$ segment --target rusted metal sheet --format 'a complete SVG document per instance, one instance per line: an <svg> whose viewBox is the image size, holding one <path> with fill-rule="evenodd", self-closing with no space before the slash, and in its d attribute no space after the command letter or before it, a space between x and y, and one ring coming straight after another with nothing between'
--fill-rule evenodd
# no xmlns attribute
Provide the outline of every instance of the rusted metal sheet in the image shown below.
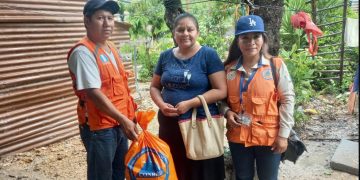
<svg viewBox="0 0 360 180"><path fill-rule="evenodd" d="M67 52L86 33L82 20L82 11L85 0L49 0L45 1L31 0L0 0L0 7L0 155L24 151L59 141L78 134L76 109L77 99L74 94L66 63ZM129 23L117 23L111 40L118 46L120 42L129 40ZM135 78L129 78L129 85L132 91L135 92ZM133 67L131 62L124 62L125 68L131 71Z"/></svg>

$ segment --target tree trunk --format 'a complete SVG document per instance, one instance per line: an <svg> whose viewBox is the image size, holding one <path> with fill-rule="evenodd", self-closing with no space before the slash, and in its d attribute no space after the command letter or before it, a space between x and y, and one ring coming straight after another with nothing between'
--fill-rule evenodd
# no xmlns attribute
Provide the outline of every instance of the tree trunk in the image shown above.
<svg viewBox="0 0 360 180"><path fill-rule="evenodd" d="M262 17L264 21L265 25L265 31L266 31L269 38L269 53L274 56L278 55L278 54L280 47L280 30L282 19L284 3L284 0L255 0L254 3L256 5L261 6L260 9L254 10L254 14Z"/></svg>
<svg viewBox="0 0 360 180"><path fill-rule="evenodd" d="M166 24L170 30L172 33L173 31L173 27L175 18L180 14L186 12L182 9L181 0L163 0L163 1L165 8L165 12L164 17ZM174 45L177 46L176 42L174 40ZM173 33L172 36L173 38Z"/></svg>

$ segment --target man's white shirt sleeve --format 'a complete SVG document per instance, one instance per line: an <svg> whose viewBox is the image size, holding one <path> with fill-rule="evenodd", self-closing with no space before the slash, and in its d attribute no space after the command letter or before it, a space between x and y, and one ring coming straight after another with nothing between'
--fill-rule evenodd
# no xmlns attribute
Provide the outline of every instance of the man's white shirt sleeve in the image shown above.
<svg viewBox="0 0 360 180"><path fill-rule="evenodd" d="M69 68L71 72L75 75L76 79L76 89L79 90L87 89L92 88L101 88L101 80L99 70L94 55L84 46L77 46L73 51L70 56L68 63Z"/></svg>

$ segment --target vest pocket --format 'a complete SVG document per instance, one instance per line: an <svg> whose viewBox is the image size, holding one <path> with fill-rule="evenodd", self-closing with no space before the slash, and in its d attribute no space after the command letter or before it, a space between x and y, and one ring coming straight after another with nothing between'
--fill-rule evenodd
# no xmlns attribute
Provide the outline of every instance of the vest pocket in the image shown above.
<svg viewBox="0 0 360 180"><path fill-rule="evenodd" d="M271 146L274 142L277 136L278 136L279 128L269 128L267 129L268 135L267 144Z"/></svg>
<svg viewBox="0 0 360 180"><path fill-rule="evenodd" d="M267 132L267 131L262 125L255 122L253 124L252 122L251 135L251 143L258 145L266 145L267 139L268 139Z"/></svg>
<svg viewBox="0 0 360 180"><path fill-rule="evenodd" d="M265 115L266 113L266 103L267 99L262 97L255 97L251 98L253 109L253 114L256 115Z"/></svg>
<svg viewBox="0 0 360 180"><path fill-rule="evenodd" d="M113 86L114 96L122 96L124 93L124 84L122 80L120 79L113 78Z"/></svg>
<svg viewBox="0 0 360 180"><path fill-rule="evenodd" d="M126 102L124 97L124 93L125 94L123 89L124 89L122 85L117 82L116 79L113 79L113 96L111 100L114 105L120 110L119 108L123 106L126 106Z"/></svg>
<svg viewBox="0 0 360 180"><path fill-rule="evenodd" d="M260 124L256 122L254 122L253 124L252 122L251 137L251 142L255 144L260 145L271 146L274 142L274 141L278 134L278 127L269 127L266 125ZM272 126L274 125L269 125Z"/></svg>
<svg viewBox="0 0 360 180"><path fill-rule="evenodd" d="M102 81L101 90L110 100L113 96L113 89L109 87L111 87L111 79L107 79L109 80L104 80Z"/></svg>
<svg viewBox="0 0 360 180"><path fill-rule="evenodd" d="M125 89L123 81L120 79L113 78L113 103L116 103L118 101L123 101L121 100L125 99L126 91L126 89Z"/></svg>
<svg viewBox="0 0 360 180"><path fill-rule="evenodd" d="M129 106L129 102L130 100L128 96L124 81L120 78L113 78L113 95L112 102L117 109L123 114L128 117L129 114L128 109L129 108L133 108Z"/></svg>

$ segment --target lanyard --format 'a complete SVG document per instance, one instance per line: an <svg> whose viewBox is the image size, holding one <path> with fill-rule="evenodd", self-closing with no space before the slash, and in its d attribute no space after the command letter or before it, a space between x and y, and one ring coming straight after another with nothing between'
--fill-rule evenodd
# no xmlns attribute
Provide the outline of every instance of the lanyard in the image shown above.
<svg viewBox="0 0 360 180"><path fill-rule="evenodd" d="M247 81L244 83L245 78L244 76L246 75L241 75L240 82L240 103L242 103L242 93L247 91L248 87L249 84L254 77L257 70L258 69L256 69L252 71Z"/></svg>
<svg viewBox="0 0 360 180"><path fill-rule="evenodd" d="M261 65L262 67L261 58L258 63L258 67L256 69L252 71L247 81L244 84L245 76L244 74L241 75L240 82L239 87L240 85L240 103L243 108L242 103L243 100L242 97L243 92L246 92L251 81L254 77L259 67L260 69ZM243 114L244 110L242 107L242 112Z"/></svg>

